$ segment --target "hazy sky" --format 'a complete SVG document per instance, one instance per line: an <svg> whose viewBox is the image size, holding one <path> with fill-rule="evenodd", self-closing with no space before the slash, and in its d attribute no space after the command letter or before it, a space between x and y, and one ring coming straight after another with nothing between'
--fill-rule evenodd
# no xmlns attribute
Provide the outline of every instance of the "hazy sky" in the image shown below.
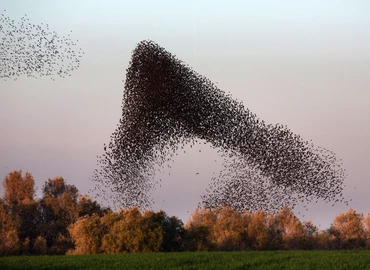
<svg viewBox="0 0 370 270"><path fill-rule="evenodd" d="M97 160L120 118L124 79L132 51L138 42L145 39L151 39L182 60L200 74L215 82L220 89L230 93L260 118L271 124L284 123L294 132L317 145L334 151L343 161L348 174L344 196L354 199L350 206L340 205L333 206L323 203L313 204L305 217L298 215L303 220L312 220L322 228L327 228L336 214L345 211L350 207L367 214L370 210L370 1L330 1L166 1L7 1L1 0L0 11L6 10L5 15L18 21L25 13L34 24L47 23L60 37L71 32L71 39L79 39L79 45L85 52L80 68L67 79L57 78L55 82L46 77L38 79L21 77L16 81L0 80L0 176L2 180L9 171L21 169L32 173L39 189L48 178L62 175L69 184L73 184L84 194L94 185L90 180ZM207 186L214 172L218 173L221 168L217 162L217 153L207 145L200 145L201 153L194 149L178 155L169 173L155 176L163 178L162 186L152 194L156 200L154 210L164 209L169 215L176 215L185 222L200 200L199 196Z"/></svg>

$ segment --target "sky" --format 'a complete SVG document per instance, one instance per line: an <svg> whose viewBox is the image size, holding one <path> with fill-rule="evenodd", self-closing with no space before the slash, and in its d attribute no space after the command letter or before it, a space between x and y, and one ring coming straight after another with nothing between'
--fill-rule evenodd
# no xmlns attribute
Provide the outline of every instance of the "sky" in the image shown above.
<svg viewBox="0 0 370 270"><path fill-rule="evenodd" d="M120 118L125 75L133 49L141 40L152 40L190 66L193 70L209 79L268 124L282 123L306 140L312 140L314 144L334 151L343 162L348 174L344 196L352 199L349 206L338 204L333 207L323 202L312 204L304 216L300 213L301 207L294 209L300 220L311 220L322 229L328 228L335 215L352 208L367 215L370 211L370 18L370 2L365 0L331 1L148 1L20 1L1 0L0 11L17 21L26 14L34 24L46 23L61 36L70 33L85 53L79 69L73 72L71 77L52 80L48 77L38 78L19 77L17 81L0 79L0 175L2 179L13 170L29 171L34 177L38 188L37 195L41 197L41 188L45 181L56 176L62 176L68 183L76 186L81 193L86 193L95 184L90 180L96 167L97 155L103 154L103 144L107 143ZM205 143L193 148L189 147L175 158L170 171L154 176L162 179L162 184L153 193L153 210L163 209L167 214L177 216L186 222L191 212L195 209L213 174L221 169L216 151Z"/></svg>

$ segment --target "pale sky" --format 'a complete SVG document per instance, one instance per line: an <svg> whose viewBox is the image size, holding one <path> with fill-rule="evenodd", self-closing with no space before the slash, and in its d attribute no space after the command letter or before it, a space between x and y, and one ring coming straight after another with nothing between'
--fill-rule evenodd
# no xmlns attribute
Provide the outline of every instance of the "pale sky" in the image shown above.
<svg viewBox="0 0 370 270"><path fill-rule="evenodd" d="M71 38L79 41L79 45L85 52L79 69L66 79L35 78L19 77L17 81L0 80L0 176L3 180L5 175L13 170L29 171L35 177L39 197L42 184L49 178L61 175L69 184L73 184L84 194L94 185L90 180L97 160L120 118L124 79L132 51L138 42L145 39L153 40L190 66L198 73L216 83L219 88L232 95L260 118L271 124L284 124L304 139L333 151L342 159L348 174L344 196L353 200L349 206L341 205L332 206L324 203L312 204L305 216L297 215L303 220L311 220L323 229L328 227L335 216L351 207L366 214L370 211L370 18L370 1L328 1L181 1L55 1L13 1L1 0L0 11L17 21L25 14L34 24L46 23L61 36L71 33ZM205 145L199 145L200 153L195 149L179 154L168 173L155 175L163 179L162 186L152 194L156 200L153 210L163 209L170 215L176 215L185 222L198 203L214 172L218 174L220 168L216 151Z"/></svg>

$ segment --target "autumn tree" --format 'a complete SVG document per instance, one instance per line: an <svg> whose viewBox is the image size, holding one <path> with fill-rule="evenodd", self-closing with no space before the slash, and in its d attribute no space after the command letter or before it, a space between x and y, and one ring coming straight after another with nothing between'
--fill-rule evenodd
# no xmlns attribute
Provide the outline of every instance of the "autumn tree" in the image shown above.
<svg viewBox="0 0 370 270"><path fill-rule="evenodd" d="M102 249L104 253L120 253L153 252L161 251L161 248L163 240L163 232L160 220L157 219L162 213L156 214L151 211L147 211L143 215L137 207L133 207L133 208L120 211L119 218L115 218L114 222L111 225L111 227L106 235L104 235L102 242Z"/></svg>
<svg viewBox="0 0 370 270"><path fill-rule="evenodd" d="M143 239L142 233L140 229L140 225L142 218L140 210L136 207L119 212L120 214L120 219L114 223L108 233L104 236L103 241L102 249L107 253L116 253L139 252L140 250L140 243Z"/></svg>
<svg viewBox="0 0 370 270"><path fill-rule="evenodd" d="M56 177L47 181L43 187L43 195L41 202L42 223L40 226L40 236L46 239L47 246L51 254L65 254L66 251L71 248L72 243L67 229L69 225L75 222L78 217L78 204L77 200L78 196L78 189L73 185L66 184L66 183L62 177Z"/></svg>
<svg viewBox="0 0 370 270"><path fill-rule="evenodd" d="M337 215L334 220L331 230L334 237L338 238L339 242L339 249L347 249L360 248L365 246L366 242L366 232L365 230L363 214L357 212L351 208L348 212Z"/></svg>
<svg viewBox="0 0 370 270"><path fill-rule="evenodd" d="M35 239L34 243L33 250L35 254L39 255L43 255L47 254L48 248L47 250L46 239L44 237L40 236L39 236Z"/></svg>
<svg viewBox="0 0 370 270"><path fill-rule="evenodd" d="M213 250L215 247L212 236L213 228L216 222L217 218L215 211L208 209L204 208L204 209L198 207L193 213L185 225L186 235L186 246L187 250L194 251L204 251Z"/></svg>
<svg viewBox="0 0 370 270"><path fill-rule="evenodd" d="M141 227L143 235L142 250L144 252L157 252L162 251L162 245L164 236L163 225L166 225L167 216L164 211L155 212L147 210L143 213L141 223L142 223ZM169 240L167 237L167 241Z"/></svg>
<svg viewBox="0 0 370 270"><path fill-rule="evenodd" d="M366 234L366 245L367 249L370 249L370 213L368 213L368 215L364 218L364 222Z"/></svg>
<svg viewBox="0 0 370 270"><path fill-rule="evenodd" d="M251 248L258 250L263 250L268 248L269 239L268 226L267 214L266 212L262 210L257 210L259 211L255 211L251 216L251 219L247 229L249 241L250 241Z"/></svg>
<svg viewBox="0 0 370 270"><path fill-rule="evenodd" d="M79 219L68 227L74 247L68 250L66 254L85 254L108 253L116 253L117 248L114 236L110 233L116 223L124 217L120 214L111 210L107 210L101 217L98 213L94 213L91 215L87 214Z"/></svg>
<svg viewBox="0 0 370 270"><path fill-rule="evenodd" d="M349 249L370 247L370 213L366 217L352 209L335 217L329 229L321 231L310 221L301 222L289 207L284 207L274 214L263 211L241 213L230 207L226 206L215 209L197 208L184 226L181 220L174 216L170 217L162 210L157 212L149 211L142 212L136 207L116 212L103 208L89 196L79 194L76 186L67 184L62 177L56 177L45 182L42 189L43 195L40 200L35 199L35 181L29 172L22 175L22 171L14 171L5 176L4 183L4 196L0 200L0 255L59 254L78 254L154 252L192 251L290 249Z"/></svg>
<svg viewBox="0 0 370 270"><path fill-rule="evenodd" d="M12 215L12 219L16 220L19 226L18 227L16 233L21 246L22 253L27 254L30 252L31 243L37 238L37 226L39 225L40 221L39 203L34 199L35 193L35 182L32 175L27 172L23 175L21 170L19 171L13 171L6 176L3 183L4 189L4 204L8 210L10 215ZM15 232L12 237L14 238Z"/></svg>
<svg viewBox="0 0 370 270"><path fill-rule="evenodd" d="M22 176L22 170L18 171L14 171L8 174L5 178L3 183L4 191L4 199L6 203L12 207L14 207L20 204L26 204L31 203L34 199L34 193L35 195L34 186L35 182L32 176L29 172L26 172L24 176Z"/></svg>
<svg viewBox="0 0 370 270"><path fill-rule="evenodd" d="M102 238L101 252L106 254L119 253L120 251L120 247L119 243L117 243L113 229L114 228L116 223L123 219L123 217L122 212L119 213L111 211L109 211L101 217L100 220L103 226L103 228L106 228L106 232Z"/></svg>
<svg viewBox="0 0 370 270"><path fill-rule="evenodd" d="M280 227L279 221L274 214L270 213L267 213L267 223L268 241L268 245L267 249L272 250L278 250L283 248L283 240L282 233L283 233Z"/></svg>
<svg viewBox="0 0 370 270"><path fill-rule="evenodd" d="M283 247L286 249L304 249L304 236L305 238L304 230L302 224L298 218L294 214L291 208L285 206L279 211L275 214L277 221L280 230L283 242Z"/></svg>
<svg viewBox="0 0 370 270"><path fill-rule="evenodd" d="M68 229L75 247L69 250L67 254L97 254L101 252L101 248L102 240L104 233L106 233L101 222L99 215L95 214L91 215L86 215L82 217L68 227Z"/></svg>
<svg viewBox="0 0 370 270"><path fill-rule="evenodd" d="M216 245L218 250L225 250L229 251L234 250L242 250L246 248L245 241L247 234L247 227L243 219L243 216L237 211L229 206L226 206L216 210L217 215L217 219L213 227L212 233L212 237L213 241Z"/></svg>
<svg viewBox="0 0 370 270"><path fill-rule="evenodd" d="M306 249L322 249L321 245L320 244L320 232L317 226L311 221L306 221L302 223L303 233L304 231L304 237L303 248Z"/></svg>
<svg viewBox="0 0 370 270"><path fill-rule="evenodd" d="M0 200L0 256L9 255L16 255L20 253L21 242L18 235L19 227L20 227L19 220L17 220L10 210L8 205L2 200Z"/></svg>
<svg viewBox="0 0 370 270"><path fill-rule="evenodd" d="M314 243L315 249L326 250L332 249L331 248L331 242L330 237L331 239L331 233L328 231L330 230L319 230L315 238L315 242Z"/></svg>

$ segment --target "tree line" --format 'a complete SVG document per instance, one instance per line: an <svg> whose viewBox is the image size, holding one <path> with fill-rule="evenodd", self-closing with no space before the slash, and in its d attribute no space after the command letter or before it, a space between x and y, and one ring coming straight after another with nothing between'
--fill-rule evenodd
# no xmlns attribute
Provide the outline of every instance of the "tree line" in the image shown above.
<svg viewBox="0 0 370 270"><path fill-rule="evenodd" d="M35 198L35 182L33 176L28 172L22 175L22 171L14 171L7 174L3 182L4 194L0 201L0 255L33 255L80 254L154 252L206 251L278 250L307 249L370 249L370 213L366 216L351 209L336 216L329 229L321 230L310 221L301 222L289 207L284 207L276 213L269 213L262 210L253 212L239 212L227 206L214 209L197 208L185 224L175 216L169 216L163 211L149 211L141 212L138 207L116 211L101 206L87 195L81 195L76 187L67 183L62 177L56 177L45 182L42 188L42 199Z"/></svg>

